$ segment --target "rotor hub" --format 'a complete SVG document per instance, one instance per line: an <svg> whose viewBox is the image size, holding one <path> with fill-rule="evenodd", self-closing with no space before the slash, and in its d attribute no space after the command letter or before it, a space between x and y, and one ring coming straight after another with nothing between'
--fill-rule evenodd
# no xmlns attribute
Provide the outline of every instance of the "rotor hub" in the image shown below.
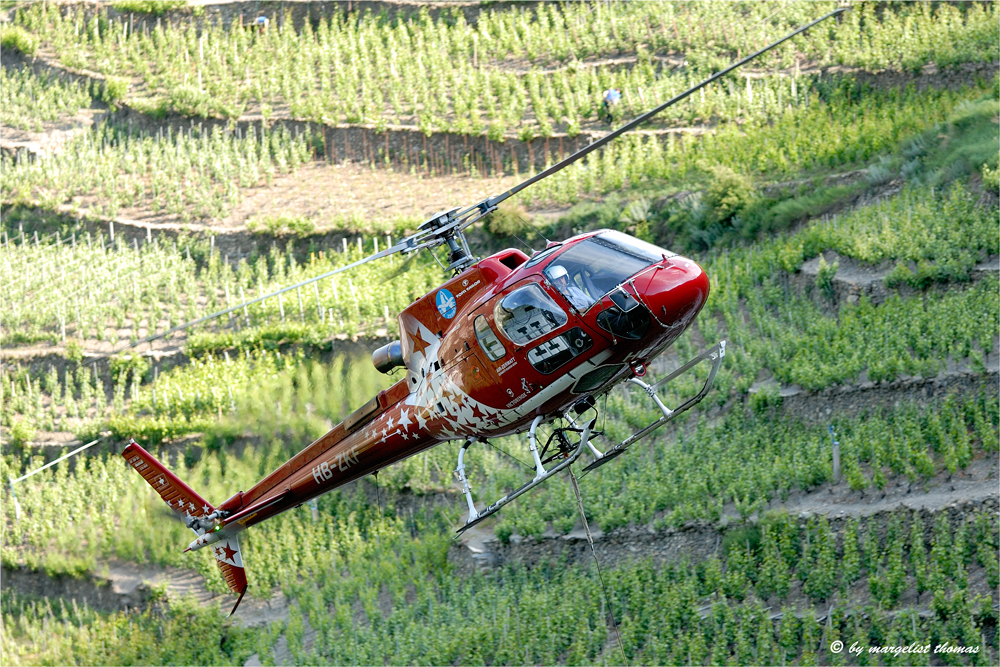
<svg viewBox="0 0 1000 667"><path fill-rule="evenodd" d="M448 246L449 250L448 265L445 269L459 273L476 261L469 250L467 241L461 228L461 222L457 214L459 207L437 213L418 227L419 231L431 237L428 241L433 239Z"/></svg>

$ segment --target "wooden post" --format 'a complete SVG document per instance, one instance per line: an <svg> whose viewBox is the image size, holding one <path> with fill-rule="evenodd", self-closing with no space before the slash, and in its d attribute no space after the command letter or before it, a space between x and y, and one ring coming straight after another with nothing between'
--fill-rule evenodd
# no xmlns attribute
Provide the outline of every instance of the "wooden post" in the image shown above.
<svg viewBox="0 0 1000 667"><path fill-rule="evenodd" d="M242 285L240 287L241 302L243 303L243 307L245 318L246 326L250 327L250 320L246 303L244 292Z"/></svg>
<svg viewBox="0 0 1000 667"><path fill-rule="evenodd" d="M832 424L828 426L833 442L832 448L833 470L833 480L835 484L840 482L841 478L840 446L838 441L836 440Z"/></svg>
<svg viewBox="0 0 1000 667"><path fill-rule="evenodd" d="M297 286L296 290L297 292L298 302L300 313L300 321L304 322L304 311L302 297L301 292L301 288Z"/></svg>

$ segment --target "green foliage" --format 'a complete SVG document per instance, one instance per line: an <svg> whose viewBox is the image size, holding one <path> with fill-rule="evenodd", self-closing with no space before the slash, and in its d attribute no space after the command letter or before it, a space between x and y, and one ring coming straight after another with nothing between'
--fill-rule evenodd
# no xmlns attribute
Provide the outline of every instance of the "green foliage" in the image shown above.
<svg viewBox="0 0 1000 667"><path fill-rule="evenodd" d="M729 167L720 165L708 168L712 177L705 191L703 202L708 209L704 221L709 225L716 224L729 223L753 202L756 194L751 180L747 175L737 173Z"/></svg>
<svg viewBox="0 0 1000 667"><path fill-rule="evenodd" d="M835 539L824 516L815 520L811 520L807 529L807 537L804 541L804 552L800 568L800 576L804 579L803 591L815 601L823 601L829 598L835 589L836 585L837 564Z"/></svg>
<svg viewBox="0 0 1000 667"><path fill-rule="evenodd" d="M833 281L839 267L839 262L836 261L829 265L821 255L816 278L816 284L825 295L829 298L833 298L834 294L834 288Z"/></svg>
<svg viewBox="0 0 1000 667"><path fill-rule="evenodd" d="M132 665L181 664L241 664L253 653L249 639L256 633L225 622L217 609L202 607L193 599L175 601L140 613L120 612L109 614L96 611L75 601L55 603L46 598L36 600L13 594L4 596L2 610L5 627L11 630L4 634L3 651L6 664L128 664Z"/></svg>
<svg viewBox="0 0 1000 667"><path fill-rule="evenodd" d="M4 203L54 207L78 197L96 196L101 202L93 212L114 217L122 207L140 206L177 215L185 222L193 218L218 218L226 214L241 198L240 188L255 187L270 181L277 174L288 173L312 158L309 136L303 134L293 138L283 126L272 132L266 129L237 136L218 127L175 132L170 128L157 134L133 133L126 127L103 124L91 133L80 133L68 141L62 152L37 161L2 159L5 180Z"/></svg>
<svg viewBox="0 0 1000 667"><path fill-rule="evenodd" d="M656 120L660 128L709 121L718 131L702 138L630 137L538 186L536 200L572 201L582 194L640 187L639 195L582 204L562 222L558 236L606 226L682 247L716 248L779 230L848 202L870 184L819 186L824 170L866 167L871 181L900 176L915 183L900 194L777 238L700 258L714 285L695 329L677 342L678 355L690 357L696 340L727 337L731 349L708 404L737 406L711 421L695 411L682 426L581 480L594 523L606 531L630 524L664 527L758 513L761 526L729 528L720 554L698 564L623 563L609 571L610 611L593 585L596 572L558 562L464 578L449 569L452 510L403 511L406 502L384 502L386 517L375 511L364 482L319 498L319 518L296 509L245 534L252 595L280 587L292 601L287 623L241 631L173 600L150 614L110 615L42 609L4 599L3 663L238 663L256 652L266 665L282 632L295 663L576 664L609 661L607 612L619 620L629 662L656 664L811 664L831 640L896 643L895 636L985 644L985 663L995 657L995 610L967 594L977 562L991 587L998 583L996 518L980 511L969 525L939 520L928 552L919 518L882 528L872 520L848 521L841 546L824 519L805 522L763 511L769 502L831 480L827 425L802 424L779 412L780 384L744 396L760 376L818 391L839 383L936 374L949 357L977 367L994 346L999 308L993 278L966 287L978 262L1000 253L995 214L962 181L976 171L996 190L995 102L974 91L872 90L854 82L789 75L796 58L882 70L990 58L996 44L995 5L858 6L841 22L792 41L760 64L765 75L744 87L722 82ZM773 8L625 3L483 12L473 30L460 12L443 11L444 19L337 15L296 33L275 23L267 33L174 25L130 35L104 15L36 4L15 11L16 26L67 65L99 69L112 82L145 81L136 109L230 118L274 108L321 122L412 123L422 129L528 137L580 131L600 106L594 94L614 83L627 92L619 111L626 117L756 44L759 37L816 14L815 6L793 4L771 18ZM205 435L171 467L213 501L246 488L392 381L362 359L320 357L339 334L377 328L440 281L431 262L417 262L405 274L391 261L258 303L196 329L184 342L189 362L151 377L139 356L112 359L110 386L83 367L36 377L17 365L3 368L3 425L24 442L26 429L110 430L115 439L135 436L149 448L197 432ZM227 263L204 242L132 247L84 239L83 230L28 224L26 244L5 208L8 241L0 268L0 319L4 341L61 340L135 339L342 266L375 249L371 238L346 252L303 258L277 251ZM4 200L52 206L94 201L103 215L135 206L206 219L222 217L251 188L306 162L322 140L279 132L242 136L198 129L153 138L106 127L40 163L4 161ZM219 592L225 587L210 555L178 553L191 536L120 457L95 456L43 472L18 487L23 520L4 502L3 564L75 575L110 557L194 568ZM854 415L833 415L848 483L859 490L956 471L997 450L1000 408L994 395L967 395ZM906 298L820 307L789 288L788 274L826 250L865 264L895 266L886 283L931 291ZM568 485L551 483L523 498L494 525L499 539L569 530L578 514ZM446 444L389 467L378 476L382 494L439 492L447 487L455 449ZM532 475L485 447L466 461L479 499L498 498ZM644 396L625 390L608 398L606 433L615 442L658 417ZM866 586L877 607L817 624L812 611L797 614L791 602L847 599ZM25 81L13 116L32 121L31 96L70 97L55 81ZM414 220L372 221L345 216L329 228L399 235ZM933 619L899 614L910 581L933 594ZM585 64L585 57L635 50L639 61L627 71ZM271 236L311 234L297 219L276 217L253 221ZM578 64L523 76L494 66L508 58L548 67L563 57ZM0 476L11 477L42 463L17 451L0 461ZM650 195L666 180L706 188L679 200ZM657 71L650 53L684 52L686 72ZM487 232L514 234L516 210L495 212ZM754 180L804 177L795 184L756 193ZM531 458L522 438L494 443L522 460ZM669 405L698 378L660 390ZM822 261L817 283L828 290L836 269ZM311 654L303 648L306 620L317 631Z"/></svg>
<svg viewBox="0 0 1000 667"><path fill-rule="evenodd" d="M187 354L198 357L208 354L220 354L226 350L235 350L240 352L254 350L274 350L294 345L304 345L317 351L325 346L329 350L330 342L324 337L324 332L310 325L289 323L263 326L236 332L204 333L195 334L189 337L185 347Z"/></svg>
<svg viewBox="0 0 1000 667"><path fill-rule="evenodd" d="M58 78L47 76L38 76L28 67L17 69L2 67L0 71L0 120L5 126L38 131L42 129L41 121L53 121L63 115L75 114L80 108L91 106L91 98L85 86L75 82L64 82Z"/></svg>
<svg viewBox="0 0 1000 667"><path fill-rule="evenodd" d="M83 347L80 341L73 339L67 339L64 345L64 353L66 358L71 361L78 364L83 360Z"/></svg>
<svg viewBox="0 0 1000 667"><path fill-rule="evenodd" d="M226 624L217 610L173 599L156 611L109 616L78 608L65 614L57 606L36 608L14 596L4 596L4 657L19 655L24 662L116 662L115 656L126 662L241 662L254 651L267 663L282 631L296 662L378 663L529 662L551 664L576 654L582 662L595 662L607 643L607 615L594 570L575 566L507 566L491 574L460 577L448 569L451 522L444 512L424 510L411 516L389 501L382 516L360 486L321 496L315 522L308 510L294 510L245 534L244 555L253 592L279 587L293 601L288 622L256 630L241 630ZM836 546L823 519L799 524L786 515L769 513L762 518L760 527L728 530L724 562L714 556L699 564L634 562L604 570L629 661L685 662L712 649L718 657L750 660L751 648L774 647L791 661L816 650L822 628L807 614L800 620L789 603L788 568L795 563L813 596L828 590ZM199 553L182 556L175 547L191 538L181 523L169 520L158 496L117 456L88 458L71 473L63 466L39 475L19 492L25 517L11 525L4 548L5 565L15 552L21 560L43 552L92 554L195 566L217 591L223 585L212 558ZM934 600L935 618L915 618L919 633L974 645L993 615L983 615L982 602L964 594L944 558L946 547L994 532L995 518L987 511L974 512L968 525L939 518L936 535L940 593ZM203 458L190 469L175 463L175 472L211 499L224 497L281 462L282 447L273 443L238 457L223 451ZM826 626L845 638L852 632L878 632L897 609L893 605L833 617ZM870 538L869 553L893 553L894 535L875 541L880 520L869 518L858 523ZM87 647L70 640L86 629L93 638L109 631L109 623L116 627L118 641ZM162 637L163 646L139 648L135 638L144 628ZM301 653L305 621L316 631L313 658ZM774 597L768 604L786 607L779 622L757 600ZM48 642L33 647L44 619ZM40 657L27 658L27 650L44 651ZM156 521L156 534L147 529L147 521Z"/></svg>
<svg viewBox="0 0 1000 667"><path fill-rule="evenodd" d="M629 134L525 191L533 202L572 203L588 192L606 193L629 188L649 189L662 188L662 182L702 185L697 176L706 168L726 167L738 173L775 178L793 177L846 166L863 165L897 149L903 141L942 122L959 102L979 99L986 92L980 87L955 93L941 90L916 91L912 88L868 91L862 96L836 88L826 100L813 97L809 105L790 110L770 120L739 125L733 122L720 124L713 133L681 141L669 134L665 142L655 135ZM777 228L776 224L797 209L793 205L771 217L765 200L744 208L744 215L731 223L736 238L745 226L747 237L753 237L755 230ZM841 201L856 187L868 187L855 185L815 194L810 206L820 209L825 201ZM670 206L657 217L673 234L683 230L688 221L670 223L670 215L679 213ZM726 228L715 229L692 211L697 230L722 235Z"/></svg>
<svg viewBox="0 0 1000 667"><path fill-rule="evenodd" d="M113 376L118 377L129 375L133 377L137 377L145 375L150 369L150 362L148 357L135 353L130 353L112 356L108 360L109 367Z"/></svg>
<svg viewBox="0 0 1000 667"><path fill-rule="evenodd" d="M759 415L763 415L778 407L782 404L782 399L778 385L774 383L769 383L762 386L756 391L749 395L749 406L752 412Z"/></svg>
<svg viewBox="0 0 1000 667"><path fill-rule="evenodd" d="M505 204L501 206L486 219L486 228L493 236L505 239L515 236L524 237L526 233L531 231L530 224L526 221L531 218L522 206Z"/></svg>
<svg viewBox="0 0 1000 667"><path fill-rule="evenodd" d="M100 99L110 106L124 99L128 93L130 83L128 79L123 77L115 77L109 76L104 81L101 88Z"/></svg>
<svg viewBox="0 0 1000 667"><path fill-rule="evenodd" d="M1000 169L995 166L991 168L988 164L983 164L981 168L982 179L984 187L989 191L995 194L1000 194Z"/></svg>
<svg viewBox="0 0 1000 667"><path fill-rule="evenodd" d="M523 137L579 134L582 122L597 124L602 91L613 84L625 93L614 114L624 119L635 116L732 60L816 17L816 7L800 2L775 16L764 7L712 7L642 3L608 7L597 15L588 5L484 11L473 29L462 16L433 21L417 12L392 19L370 12L363 15L335 12L300 32L278 20L264 34L219 24L163 26L154 31L123 32L117 21L88 16L79 8L55 12L43 4L16 11L14 21L55 52L62 63L117 76L143 77L151 95L166 97L185 87L204 102L187 111L232 119L251 107L267 118L271 109L285 107L293 118L328 123L406 124L426 132L441 131ZM988 3L969 7L902 5L876 12L869 7L788 42L760 59L757 64L764 76L745 86L725 80L659 115L653 122L674 126L721 118L772 119L788 108L808 104L810 76L786 74L801 59L821 66L842 65L870 70L916 70L932 60L940 66L969 61L988 62L995 51L997 8ZM652 54L684 53L689 66L682 69L657 67ZM120 11L167 11L174 3L122 3ZM622 53L635 54L634 66L591 63ZM527 61L520 71L511 70L509 60Z"/></svg>
<svg viewBox="0 0 1000 667"><path fill-rule="evenodd" d="M209 257L208 242L181 238L180 245L166 246L148 242L137 249L120 243L106 244L107 236L93 237L74 227L71 235L61 230L50 233L43 244L12 243L6 254L11 261L0 266L0 312L5 342L57 341L64 334L88 345L87 341L112 339L117 348L120 340L139 339L243 302L348 264L388 244L391 239L358 239L343 252L311 253L307 262L277 251L227 264L217 251ZM237 347L244 349L298 342L317 347L339 333L355 334L384 327L394 330L394 315L440 282L440 268L426 255L404 265L399 257L359 267L348 275L336 276L236 310L231 316L214 320L188 331L196 351ZM13 241L19 233L16 220L6 229ZM393 290L386 290L380 285L391 277ZM403 265L407 270L393 275Z"/></svg>
<svg viewBox="0 0 1000 667"><path fill-rule="evenodd" d="M121 13L133 13L146 14L156 16L161 16L171 11L187 7L188 3L187 0L113 0L110 5Z"/></svg>
<svg viewBox="0 0 1000 667"><path fill-rule="evenodd" d="M247 228L253 233L278 237L290 236L304 238L312 234L316 228L315 222L303 215L284 214L256 216L247 221Z"/></svg>
<svg viewBox="0 0 1000 667"><path fill-rule="evenodd" d="M20 418L15 421L10 433L11 443L16 447L22 447L28 444L34 439L36 432L35 426L30 418L25 416Z"/></svg>
<svg viewBox="0 0 1000 667"><path fill-rule="evenodd" d="M34 55L38 47L38 42L36 38L22 27L4 22L0 35L0 46L17 51L25 55L30 56Z"/></svg>

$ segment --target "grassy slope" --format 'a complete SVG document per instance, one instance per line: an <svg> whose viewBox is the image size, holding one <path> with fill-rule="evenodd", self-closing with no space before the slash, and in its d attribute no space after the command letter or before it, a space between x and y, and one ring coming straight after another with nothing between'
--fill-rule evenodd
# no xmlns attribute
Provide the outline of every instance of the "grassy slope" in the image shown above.
<svg viewBox="0 0 1000 667"><path fill-rule="evenodd" d="M381 519L365 495L334 493L322 498L320 523L298 512L250 533L247 551L255 586L281 585L297 601L288 622L260 631L236 630L209 613L172 602L161 615L104 615L4 599L3 652L11 664L117 662L133 664L241 662L254 651L266 660L280 632L285 632L295 662L496 663L616 662L593 572L553 567L505 569L488 578L449 578L445 559L453 513L434 512ZM944 125L892 149L878 167L911 180L915 188L887 205L845 218L837 225L812 224L788 239L766 240L770 233L857 192L820 191L813 202L750 193L743 208L724 220L716 207L688 220L681 229L708 231L725 220L731 228L712 238L680 235L658 208L651 219L620 221L625 201L590 218L579 214L569 225L639 224L682 247L713 246L712 271L724 285L697 326L702 335L746 336L745 353L736 352L718 398L742 398L761 368L820 368L813 360L791 364L789 346L806 351L850 321L860 323L855 338L906 316L921 326L935 322L927 310L938 303L969 320L956 335L916 355L932 371L948 352L969 355L993 345L996 316L978 318L964 304L981 293L982 307L996 309L995 282L967 289L960 283L971 262L996 253L995 209L984 213L964 190L940 190L995 159L995 102L960 106ZM780 515L766 518L763 527L727 544L721 559L662 568L627 562L607 573L629 660L644 662L763 662L835 660L824 648L833 640L907 644L911 640L978 643L982 632L991 648L968 661L985 665L996 657L996 610L975 594L996 586L996 518L984 512L967 524L946 522L927 528L907 519L882 536L866 523L835 534L821 520L800 526ZM830 475L826 458L810 454L825 434L777 422L766 399L752 399L715 425L698 416L676 446L660 441L645 455L588 479L588 505L605 528L667 514L667 525L716 516L719 503L734 499L749 516L760 497L814 484ZM72 570L110 555L178 564L183 528L160 522L162 533L150 535L148 520L161 508L116 457L92 460L89 473L60 470L19 491L29 520L14 522L6 503L4 561ZM837 416L848 480L859 488L877 487L897 475L925 477L940 469L960 469L971 457L996 456L997 406L993 400L960 395L926 415L907 407L866 418ZM344 389L330 383L323 366L310 367L289 357L293 367L262 393L284 401L286 416L248 403L235 421L251 432L283 432L282 436L237 459L225 452L226 442L241 431L222 426L209 437L224 450L181 472L211 497L224 497L280 462L290 448L324 427L307 415L306 403L343 411ZM774 276L827 248L868 262L898 262L915 276L896 276L920 288L937 281L939 290L900 301L901 311L861 304L830 317L801 300L789 304ZM504 513L497 533L538 533L549 521L564 530L576 519L566 485L553 485ZM789 614L774 622L763 609L802 596L825 605L856 590L867 590L875 604L866 620L836 615L828 625ZM388 485L430 490L444 481L454 453L440 449L385 471ZM610 403L611 431L625 432L649 415L644 406L623 397ZM498 459L481 463L475 474L492 473L484 494L519 484L521 472ZM740 236L736 216L757 210L763 240L733 251L725 248ZM862 366L843 365L846 349L830 360L833 369L813 380L817 388L854 379ZM889 614L912 587L935 612L931 619ZM379 382L367 366L342 377L346 386ZM208 558L194 561L216 589L222 585ZM308 653L303 644L305 623L321 633ZM4 474L25 468L27 461L4 457ZM60 506L87 506L80 516L59 512ZM870 168L864 189L886 176ZM216 412L192 401L191 416ZM896 359L910 358L911 343L893 354ZM176 380L196 375L193 367L177 371ZM499 443L521 456L517 443Z"/></svg>

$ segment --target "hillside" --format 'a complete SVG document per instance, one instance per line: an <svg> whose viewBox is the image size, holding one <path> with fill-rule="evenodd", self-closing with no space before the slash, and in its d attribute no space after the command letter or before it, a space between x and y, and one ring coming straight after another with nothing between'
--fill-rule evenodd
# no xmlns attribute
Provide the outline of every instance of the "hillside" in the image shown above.
<svg viewBox="0 0 1000 667"><path fill-rule="evenodd" d="M708 302L684 335L649 368L659 378L720 339L729 351L711 394L692 411L579 482L595 548L591 551L569 480L553 479L458 538L466 505L453 472L460 442L440 445L249 530L242 546L251 589L236 615L220 572L206 551L181 554L191 535L118 454L132 436L215 503L253 484L397 379L372 368L370 351L398 337L396 314L444 279L435 257L390 257L172 333L174 327L313 278L387 247L438 211L500 193L731 62L835 7L835 3L683 3L145 2L4 4L0 18L0 177L0 475L11 481L89 442L88 450L29 478L3 485L1 657L8 664L996 664L1000 575L1000 167L997 5L993 3L860 4L661 114L654 121L512 199L469 233L475 254L530 247L598 228L613 228L696 259L712 280ZM475 448L465 462L477 500L486 505L532 477L527 441L518 435ZM660 416L644 393L620 386L598 404L603 451ZM829 648L837 641L865 646L952 645L971 651L857 656ZM701 374L658 391L668 406L691 394ZM608 122L600 97L610 86L624 91ZM259 15L269 18L266 31L248 25Z"/></svg>

